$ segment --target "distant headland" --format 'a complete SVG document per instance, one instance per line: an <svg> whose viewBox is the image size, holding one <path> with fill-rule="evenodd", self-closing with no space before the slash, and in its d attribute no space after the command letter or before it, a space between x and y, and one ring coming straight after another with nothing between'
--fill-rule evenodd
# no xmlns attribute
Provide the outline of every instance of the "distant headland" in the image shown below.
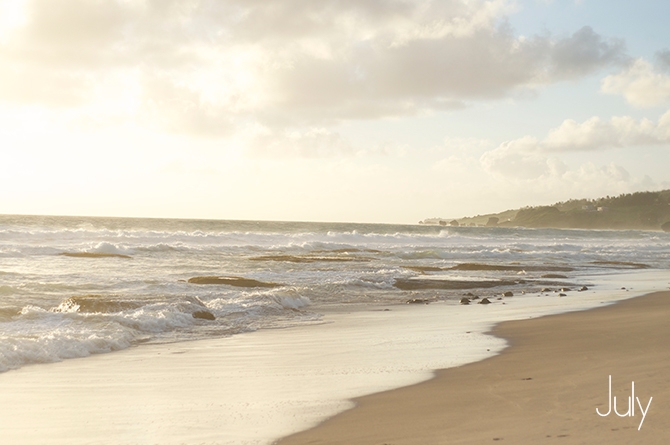
<svg viewBox="0 0 670 445"><path fill-rule="evenodd" d="M431 218L419 222L422 224L433 224L447 226L481 226L545 228L606 229L663 230L670 233L670 189L656 192L640 192L612 197L608 196L597 199L575 199L546 206L525 207L493 214L480 215L455 219Z"/></svg>

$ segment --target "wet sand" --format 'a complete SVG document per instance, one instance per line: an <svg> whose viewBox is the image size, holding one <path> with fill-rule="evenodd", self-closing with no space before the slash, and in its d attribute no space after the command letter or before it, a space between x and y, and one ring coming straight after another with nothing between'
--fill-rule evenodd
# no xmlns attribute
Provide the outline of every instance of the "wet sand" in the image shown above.
<svg viewBox="0 0 670 445"><path fill-rule="evenodd" d="M510 345L502 354L476 363L438 371L434 379L414 385L355 399L357 406L328 420L316 427L281 440L279 445L320 444L374 444L398 445L507 443L512 444L667 444L670 436L670 292L659 292L597 309L498 324L491 333L507 339ZM617 396L617 409L620 414L629 413L628 402L634 381L635 409L632 416L620 417L612 410L608 416L599 416L595 408L606 414L610 404L609 375L612 375L612 397ZM647 411L643 424L640 406Z"/></svg>

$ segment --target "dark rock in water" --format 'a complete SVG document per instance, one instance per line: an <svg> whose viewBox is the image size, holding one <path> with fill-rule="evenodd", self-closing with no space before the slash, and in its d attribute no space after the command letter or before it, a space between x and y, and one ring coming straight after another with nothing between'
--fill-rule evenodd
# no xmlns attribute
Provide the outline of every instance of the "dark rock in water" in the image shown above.
<svg viewBox="0 0 670 445"><path fill-rule="evenodd" d="M485 297L486 298L481 299L478 303L479 304L489 304L491 303L489 299Z"/></svg>
<svg viewBox="0 0 670 445"><path fill-rule="evenodd" d="M112 296L107 296L95 294L87 294L89 295L72 296L62 301L58 307L52 310L59 312L68 312L75 311L81 313L110 313L136 309L141 307L142 303L135 301L122 300Z"/></svg>
<svg viewBox="0 0 670 445"><path fill-rule="evenodd" d="M240 287L262 287L269 288L282 286L281 284L268 282L263 282L251 279L240 277L229 277L207 276L195 277L189 279L188 282L194 284L222 284Z"/></svg>
<svg viewBox="0 0 670 445"><path fill-rule="evenodd" d="M423 273L421 274L428 272L439 272L444 270L445 269L441 267L429 266L404 266L404 268L418 272Z"/></svg>
<svg viewBox="0 0 670 445"><path fill-rule="evenodd" d="M578 291L580 292L588 290L588 287L584 286L582 286Z"/></svg>
<svg viewBox="0 0 670 445"><path fill-rule="evenodd" d="M552 289L548 288L544 288L539 292L552 292Z"/></svg>
<svg viewBox="0 0 670 445"><path fill-rule="evenodd" d="M476 300L480 298L478 296L474 296L470 299L472 300Z"/></svg>
<svg viewBox="0 0 670 445"><path fill-rule="evenodd" d="M470 292L466 292L468 293L464 294L465 297L474 297L476 296L472 293Z"/></svg>
<svg viewBox="0 0 670 445"><path fill-rule="evenodd" d="M59 255L71 257L86 258L103 258L112 257L129 259L133 257L121 254L106 253L84 252L64 252Z"/></svg>
<svg viewBox="0 0 670 445"><path fill-rule="evenodd" d="M465 305L469 305L470 303L470 299L469 299L465 297L463 297L462 299L461 297L460 304Z"/></svg>
<svg viewBox="0 0 670 445"><path fill-rule="evenodd" d="M406 300L406 304L429 304L430 300L426 299L413 298L415 299Z"/></svg>
<svg viewBox="0 0 670 445"><path fill-rule="evenodd" d="M508 291L501 294L505 297L510 297L514 296L513 292L509 291Z"/></svg>
<svg viewBox="0 0 670 445"><path fill-rule="evenodd" d="M574 270L573 268L564 266L543 266L521 265L499 264L471 263L461 263L447 269L454 270L481 271L513 271L520 272L537 271L560 272L569 272Z"/></svg>
<svg viewBox="0 0 670 445"><path fill-rule="evenodd" d="M215 320L215 317L211 312L207 311L198 311L191 313L194 318L210 320Z"/></svg>
<svg viewBox="0 0 670 445"><path fill-rule="evenodd" d="M560 291L563 292L567 292L572 290L569 288L561 288Z"/></svg>
<svg viewBox="0 0 670 445"><path fill-rule="evenodd" d="M565 297L568 296L564 293L559 293L559 297Z"/></svg>
<svg viewBox="0 0 670 445"><path fill-rule="evenodd" d="M460 225L458 221L456 220L452 220L449 224L450 226L455 227L459 227Z"/></svg>
<svg viewBox="0 0 670 445"><path fill-rule="evenodd" d="M592 261L591 263L593 264L609 266L613 268L634 269L647 269L652 267L646 264L620 261Z"/></svg>
<svg viewBox="0 0 670 445"><path fill-rule="evenodd" d="M423 279L399 278L395 280L394 286L399 289L404 290L435 289L468 289L487 288L499 286L510 286L518 284L518 282L505 280L493 281L489 280L483 281L471 281L428 279Z"/></svg>
<svg viewBox="0 0 670 445"><path fill-rule="evenodd" d="M542 275L541 278L554 279L567 279L568 277L564 275L560 274L544 274L546 275Z"/></svg>
<svg viewBox="0 0 670 445"><path fill-rule="evenodd" d="M261 256L248 258L253 261L276 261L285 262L302 263L325 262L346 262L359 261L363 262L370 261L370 258L365 257L333 256L306 256L284 255L267 255L265 256Z"/></svg>

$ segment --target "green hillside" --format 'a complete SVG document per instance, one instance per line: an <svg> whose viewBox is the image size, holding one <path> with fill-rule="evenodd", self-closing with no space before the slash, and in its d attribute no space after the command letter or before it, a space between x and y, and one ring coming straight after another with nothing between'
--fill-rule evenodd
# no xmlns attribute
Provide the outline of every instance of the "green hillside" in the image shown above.
<svg viewBox="0 0 670 445"><path fill-rule="evenodd" d="M597 199L582 199L556 203L550 206L526 207L494 214L490 214L445 221L437 219L428 220L424 223L440 223L444 225L489 226L543 228L615 229L670 230L670 190L654 192L641 192Z"/></svg>

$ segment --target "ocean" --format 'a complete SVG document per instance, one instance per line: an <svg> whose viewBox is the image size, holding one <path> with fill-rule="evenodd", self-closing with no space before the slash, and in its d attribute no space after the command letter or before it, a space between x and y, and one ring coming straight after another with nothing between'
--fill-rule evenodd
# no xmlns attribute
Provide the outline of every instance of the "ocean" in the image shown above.
<svg viewBox="0 0 670 445"><path fill-rule="evenodd" d="M615 277L624 272L670 269L670 233L637 231L609 231L371 224L73 217L0 215L0 373L28 365L54 362L152 344L232 336L262 329L292 327L323 322L323 313L346 310L351 312L411 303L426 304L437 302L458 305L465 295L475 304L488 297L492 304L503 304L508 298L558 298L566 294L565 310L579 306L579 288L593 289L594 277Z"/></svg>

